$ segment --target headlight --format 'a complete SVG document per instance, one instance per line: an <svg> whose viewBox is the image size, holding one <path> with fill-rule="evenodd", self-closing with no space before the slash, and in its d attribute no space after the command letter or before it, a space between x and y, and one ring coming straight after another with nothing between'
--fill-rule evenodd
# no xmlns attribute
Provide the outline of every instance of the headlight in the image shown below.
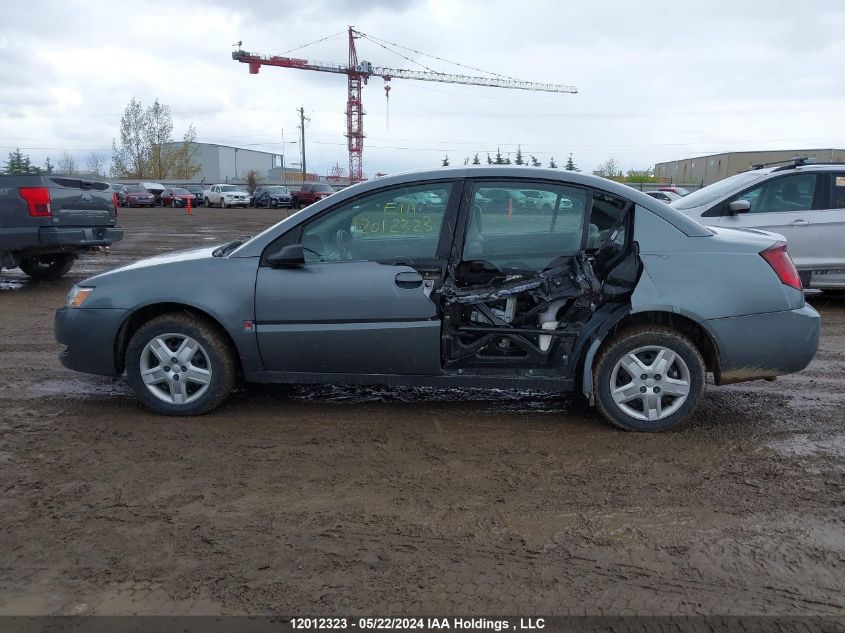
<svg viewBox="0 0 845 633"><path fill-rule="evenodd" d="M72 308L80 308L89 295L93 292L94 288L74 286L69 293L67 297L67 307Z"/></svg>

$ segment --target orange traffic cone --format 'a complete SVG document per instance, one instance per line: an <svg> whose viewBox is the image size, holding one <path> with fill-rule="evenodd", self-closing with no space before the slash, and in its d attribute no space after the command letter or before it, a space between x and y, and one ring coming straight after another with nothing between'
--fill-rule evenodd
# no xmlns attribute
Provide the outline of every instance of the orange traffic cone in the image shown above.
<svg viewBox="0 0 845 633"><path fill-rule="evenodd" d="M190 196L187 200L187 214L188 216L192 215L191 197Z"/></svg>

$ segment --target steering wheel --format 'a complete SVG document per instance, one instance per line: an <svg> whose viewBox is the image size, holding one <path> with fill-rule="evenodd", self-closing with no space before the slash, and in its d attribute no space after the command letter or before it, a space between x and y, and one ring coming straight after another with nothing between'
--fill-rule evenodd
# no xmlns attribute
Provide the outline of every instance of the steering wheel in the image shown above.
<svg viewBox="0 0 845 633"><path fill-rule="evenodd" d="M342 229L337 231L336 236L336 244L338 253L341 259L347 261L351 261L353 258L353 237L345 230Z"/></svg>

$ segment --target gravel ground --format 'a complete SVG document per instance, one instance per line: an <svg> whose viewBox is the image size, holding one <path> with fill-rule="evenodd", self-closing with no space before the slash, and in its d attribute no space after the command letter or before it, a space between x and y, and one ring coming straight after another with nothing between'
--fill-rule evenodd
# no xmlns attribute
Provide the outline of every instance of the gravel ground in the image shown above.
<svg viewBox="0 0 845 633"><path fill-rule="evenodd" d="M107 255L87 255L64 280L33 285L16 270L0 274L0 614L262 614L269 613L486 614L845 614L845 459L845 297L809 296L824 318L819 357L802 374L722 388L709 385L702 405L684 429L656 436L617 432L580 401L526 393L251 386L242 388L219 411L199 419L165 419L142 411L123 382L73 373L60 367L52 331L53 314L72 285L88 276L149 255L254 233L287 214L283 211L200 209L189 218L182 209L124 210L120 216L128 237Z"/></svg>

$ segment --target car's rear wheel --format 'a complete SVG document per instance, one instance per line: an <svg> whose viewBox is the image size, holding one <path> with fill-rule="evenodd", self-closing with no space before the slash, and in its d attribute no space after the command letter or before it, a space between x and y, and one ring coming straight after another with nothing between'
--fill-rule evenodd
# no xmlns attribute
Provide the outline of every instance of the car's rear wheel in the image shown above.
<svg viewBox="0 0 845 633"><path fill-rule="evenodd" d="M593 382L597 406L601 414L614 425L627 430L652 432L668 430L682 424L699 402L704 390L706 369L703 358L693 342L684 335L670 328L655 325L628 329L611 339L602 349L594 367Z"/></svg>
<svg viewBox="0 0 845 633"><path fill-rule="evenodd" d="M22 257L19 266L25 274L34 279L50 280L59 278L69 272L73 265L75 260L75 256L71 254L53 254L49 255L30 256Z"/></svg>
<svg viewBox="0 0 845 633"><path fill-rule="evenodd" d="M236 376L235 356L224 336L208 322L179 313L173 313L156 317L139 328L130 340L125 357L128 380L139 399L154 412L165 415L200 415L211 411L225 400L234 385Z"/></svg>

